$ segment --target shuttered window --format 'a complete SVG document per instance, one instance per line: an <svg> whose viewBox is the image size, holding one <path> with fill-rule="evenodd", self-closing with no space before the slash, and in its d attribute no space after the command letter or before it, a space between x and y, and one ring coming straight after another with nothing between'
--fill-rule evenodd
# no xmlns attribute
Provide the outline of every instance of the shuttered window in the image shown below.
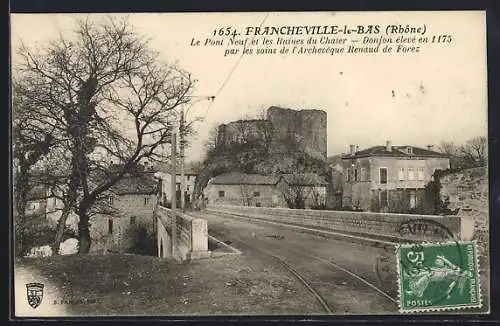
<svg viewBox="0 0 500 326"><path fill-rule="evenodd" d="M387 180L388 174L387 168L380 168L380 184L387 184Z"/></svg>

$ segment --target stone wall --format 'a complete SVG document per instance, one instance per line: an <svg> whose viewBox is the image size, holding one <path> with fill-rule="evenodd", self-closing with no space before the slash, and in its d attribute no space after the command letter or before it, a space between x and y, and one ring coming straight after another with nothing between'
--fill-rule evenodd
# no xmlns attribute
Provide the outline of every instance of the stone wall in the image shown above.
<svg viewBox="0 0 500 326"><path fill-rule="evenodd" d="M177 213L176 234L176 249L172 255L171 244L173 214L171 209L159 206L156 212L157 224L157 238L158 256L162 258L169 257L182 261L207 257L211 254L208 250L208 229L206 220L192 217L186 214Z"/></svg>
<svg viewBox="0 0 500 326"><path fill-rule="evenodd" d="M221 144L221 148L231 143L237 142L241 142L242 140L251 141L264 141L265 135L266 132L270 131L272 127L269 121L261 119L255 119L251 120L241 120L235 121L225 124L220 125L218 131L218 135L217 144Z"/></svg>
<svg viewBox="0 0 500 326"><path fill-rule="evenodd" d="M370 237L387 237L392 238L396 241L405 241L409 239L424 240L435 240L435 235L440 241L442 235L438 233L434 234L430 229L424 238L421 234L410 235L412 234L401 233L401 226L405 223L412 221L425 220L438 223L446 227L457 238L465 240L471 239L473 229L468 219L464 219L454 216L437 216L382 213L339 211L303 210L296 210L277 208L240 207L230 206L219 206L211 205L207 209L243 215L249 217L254 217L276 222L291 223L303 226L317 227L334 231L352 233Z"/></svg>
<svg viewBox="0 0 500 326"><path fill-rule="evenodd" d="M277 147L286 142L290 141L290 137L294 138L300 150L315 158L327 159L327 112L320 110L296 110L272 106L267 111L267 118L272 124L274 133L273 138L274 141L282 144L276 144L272 147Z"/></svg>
<svg viewBox="0 0 500 326"><path fill-rule="evenodd" d="M489 221L489 196L488 171L486 167L478 167L451 173L447 173L441 176L440 181L442 185L441 194L443 199L449 198L449 208L452 209L460 208L458 215L472 217L477 223L479 228L487 228Z"/></svg>
<svg viewBox="0 0 500 326"><path fill-rule="evenodd" d="M272 106L267 111L267 120L258 119L252 120L241 120L228 123L219 126L217 143L219 150L226 148L231 142L237 142L243 139L247 141L268 141L270 144L270 149L272 153L285 153L289 151L292 142L297 148L293 150L298 150L308 154L312 157L325 160L327 152L327 112L320 110L298 110L288 109Z"/></svg>

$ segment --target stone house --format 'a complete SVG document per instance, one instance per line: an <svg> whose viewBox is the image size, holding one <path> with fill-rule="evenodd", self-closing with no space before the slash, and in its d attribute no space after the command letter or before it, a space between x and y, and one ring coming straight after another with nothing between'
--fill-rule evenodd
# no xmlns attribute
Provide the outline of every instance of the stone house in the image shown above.
<svg viewBox="0 0 500 326"><path fill-rule="evenodd" d="M449 156L432 150L430 146L426 149L410 145L402 146L392 146L391 142L387 141L385 146L375 146L362 150L357 150L354 145L350 145L350 153L342 156L342 163L344 174L342 190L342 202L344 207L358 208L367 211L398 212L406 212L417 206L423 195L423 191L426 185L431 180L435 170L447 170L450 166Z"/></svg>
<svg viewBox="0 0 500 326"><path fill-rule="evenodd" d="M278 176L274 176L255 174L248 174L237 172L231 172L222 174L210 179L204 191L204 196L209 204L226 205L251 206L274 207L282 207L285 205L282 193L278 187L278 182L282 179Z"/></svg>
<svg viewBox="0 0 500 326"><path fill-rule="evenodd" d="M169 165L165 167L161 167L154 169L156 171L155 176L161 180L161 204L165 206L169 205L172 201L171 190L171 169ZM194 168L187 164L184 170L185 197L185 201L186 207L189 207L193 200L194 188L196 180L198 173ZM181 174L178 165L176 168L176 195L178 206L180 206L181 188Z"/></svg>
<svg viewBox="0 0 500 326"><path fill-rule="evenodd" d="M115 251L125 252L133 249L134 243L137 231L141 228L148 234L153 234L155 231L155 225L154 212L157 204L159 192L159 183L153 171L145 171L128 175L116 183L107 193L105 197L104 205L106 213L98 213L91 217L91 227L90 231L93 242L93 251L100 250L106 248Z"/></svg>
<svg viewBox="0 0 500 326"><path fill-rule="evenodd" d="M154 175L154 171L143 171L127 174L104 194L95 206L90 218L90 233L92 241L90 250L94 252L98 251L109 250L125 252L130 250L134 243L134 234L141 226L149 233L153 233L155 228L153 215L156 207L159 190L159 181ZM53 196L47 199L47 218L50 224L55 227L62 213L63 203L60 199ZM68 228L77 231L79 218L75 213L71 211L66 223Z"/></svg>
<svg viewBox="0 0 500 326"><path fill-rule="evenodd" d="M210 180L204 190L204 195L209 204L228 205L254 206L261 207L288 207L287 199L292 200L299 196L303 197L305 205L308 209L316 204L324 204L326 197L326 183L318 176L314 174L294 174L272 175L248 174L237 172L229 172L215 177Z"/></svg>

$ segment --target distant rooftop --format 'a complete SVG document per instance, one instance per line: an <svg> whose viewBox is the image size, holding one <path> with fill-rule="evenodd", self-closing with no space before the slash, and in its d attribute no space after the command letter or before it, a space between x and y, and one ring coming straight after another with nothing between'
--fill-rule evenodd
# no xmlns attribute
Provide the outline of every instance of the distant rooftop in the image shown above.
<svg viewBox="0 0 500 326"><path fill-rule="evenodd" d="M289 185L294 186L326 186L327 184L326 180L318 175L314 173L303 173L299 174L285 174L282 176L286 183L287 182Z"/></svg>
<svg viewBox="0 0 500 326"><path fill-rule="evenodd" d="M431 150L432 149L426 149L415 146L410 145L406 145L402 146L389 146L391 150L389 151L387 146L376 146L370 147L366 149L357 151L352 154L345 154L341 157L344 159L355 157L383 156L396 157L426 157L449 158L446 154ZM409 147L412 151L408 152Z"/></svg>
<svg viewBox="0 0 500 326"><path fill-rule="evenodd" d="M211 184L228 185L276 185L278 182L280 177L278 176L263 175L257 174L247 174L239 172L229 172L217 176L213 178L210 182Z"/></svg>
<svg viewBox="0 0 500 326"><path fill-rule="evenodd" d="M327 185L326 180L325 180L316 174L312 173L293 174L271 175L251 174L247 174L239 172L231 172L223 174L217 176L211 180L210 184L229 185L276 185L281 179L291 186L323 186Z"/></svg>
<svg viewBox="0 0 500 326"><path fill-rule="evenodd" d="M110 191L118 195L133 194L147 194L145 195L154 194L157 192L157 188L158 182L152 173L137 173L137 174L125 176L124 178L118 181L115 185L111 187Z"/></svg>

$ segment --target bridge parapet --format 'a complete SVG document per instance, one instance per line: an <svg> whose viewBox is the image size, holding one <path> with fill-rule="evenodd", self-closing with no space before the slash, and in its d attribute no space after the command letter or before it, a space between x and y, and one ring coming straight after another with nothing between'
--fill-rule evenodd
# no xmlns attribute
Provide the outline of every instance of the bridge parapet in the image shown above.
<svg viewBox="0 0 500 326"><path fill-rule="evenodd" d="M235 214L239 214L271 221L319 228L367 236L388 238L395 242L400 242L406 240L423 240L427 241L442 240L447 229L456 240L469 240L473 237L474 228L473 221L467 217L451 216L422 215L366 212L340 211L298 209L219 205L208 205L209 209Z"/></svg>
<svg viewBox="0 0 500 326"><path fill-rule="evenodd" d="M192 217L187 214L177 212L176 227L176 250L172 250L172 227L174 219L174 215L172 210L164 207L159 206L156 212L157 226L157 239L158 257L172 257L177 260L183 261L208 257L210 253L208 250L208 229L206 220Z"/></svg>

